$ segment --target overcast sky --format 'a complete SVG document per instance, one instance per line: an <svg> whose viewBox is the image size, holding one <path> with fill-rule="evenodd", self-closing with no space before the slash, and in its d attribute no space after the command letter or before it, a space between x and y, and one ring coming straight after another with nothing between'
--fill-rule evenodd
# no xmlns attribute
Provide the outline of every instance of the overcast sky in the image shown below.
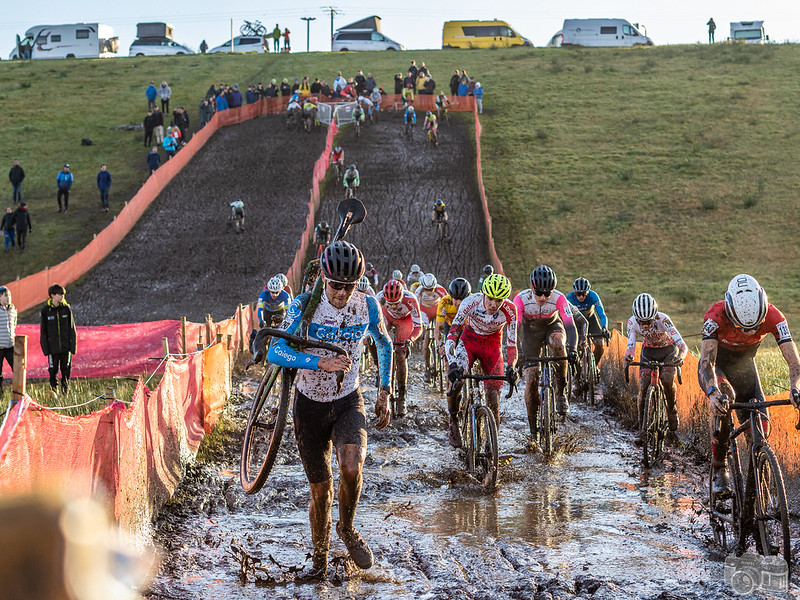
<svg viewBox="0 0 800 600"><path fill-rule="evenodd" d="M340 12L334 16L334 29L375 14L382 18L382 32L410 49L441 48L442 23L446 20L481 19L503 19L537 46L543 46L561 26L565 18L617 17L644 24L656 45L707 42L706 22L712 16L718 25L717 41L728 37L730 21L765 20L764 28L772 41L800 41L800 2L788 0L766 0L762 2L727 0L658 2L585 0L540 1L524 0L461 0L457 1L405 0L389 2L348 0L329 4ZM120 56L127 56L138 22L164 21L174 25L174 39L196 50L204 38L211 48L230 38L230 20L234 20L236 35L243 20L260 20L271 29L277 24L290 28L293 51L306 51L306 24L300 17L316 17L310 24L310 51L329 51L330 45L331 13L323 10L323 3L316 4L294 1L252 2L232 2L227 11L220 0L191 0L184 2L120 2L105 0L4 0L0 25L0 56L5 60L14 47L15 37L34 25L97 22L112 25L120 42Z"/></svg>

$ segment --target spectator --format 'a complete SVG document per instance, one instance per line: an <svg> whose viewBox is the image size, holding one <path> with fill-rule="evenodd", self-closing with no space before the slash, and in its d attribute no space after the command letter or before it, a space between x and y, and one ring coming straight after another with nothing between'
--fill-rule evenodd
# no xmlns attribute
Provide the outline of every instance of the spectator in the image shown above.
<svg viewBox="0 0 800 600"><path fill-rule="evenodd" d="M208 49L208 45L205 39L203 39L199 47L201 53L205 54L206 53Z"/></svg>
<svg viewBox="0 0 800 600"><path fill-rule="evenodd" d="M424 61L420 64L419 70L419 74L423 74L427 76L427 77L431 77L430 73L427 67L426 66Z"/></svg>
<svg viewBox="0 0 800 600"><path fill-rule="evenodd" d="M228 102L225 93L224 89L221 88L218 95L216 99L216 112L221 112L228 109Z"/></svg>
<svg viewBox="0 0 800 600"><path fill-rule="evenodd" d="M272 34L274 45L274 52L277 53L280 51L280 43L281 31L277 23L274 30L273 30Z"/></svg>
<svg viewBox="0 0 800 600"><path fill-rule="evenodd" d="M166 81L162 81L159 89L158 90L158 95L161 101L161 109L162 113L167 114L169 113L169 103L171 95L171 90Z"/></svg>
<svg viewBox="0 0 800 600"><path fill-rule="evenodd" d="M341 72L338 72L337 76L334 81L333 86L334 97L339 97L343 88L347 85L347 82L343 76Z"/></svg>
<svg viewBox="0 0 800 600"><path fill-rule="evenodd" d="M19 161L15 159L9 173L9 177L12 187L12 202L16 203L21 202L22 198L21 189L21 184L25 177L24 169L19 165Z"/></svg>
<svg viewBox="0 0 800 600"><path fill-rule="evenodd" d="M411 60L411 63L408 69L409 76L410 75L413 79L415 84L416 84L416 80L418 76L419 72L418 68L416 64L415 60Z"/></svg>
<svg viewBox="0 0 800 600"><path fill-rule="evenodd" d="M359 70L354 80L355 84L356 91L358 96L364 96L366 89L366 78L363 73L363 70Z"/></svg>
<svg viewBox="0 0 800 600"><path fill-rule="evenodd" d="M291 94L291 88L288 82L288 78L284 78L280 86L281 97L282 96L290 96Z"/></svg>
<svg viewBox="0 0 800 600"><path fill-rule="evenodd" d="M237 108L242 106L243 100L241 92L239 91L238 84L234 84L233 89L230 93L229 102L229 108Z"/></svg>
<svg viewBox="0 0 800 600"><path fill-rule="evenodd" d="M350 82L341 90L341 96L346 99L350 99L358 97L357 95L353 78L350 78Z"/></svg>
<svg viewBox="0 0 800 600"><path fill-rule="evenodd" d="M183 144L183 136L181 131L179 127L173 123L171 129L171 136L175 139L176 147L176 152L180 149Z"/></svg>
<svg viewBox="0 0 800 600"><path fill-rule="evenodd" d="M14 349L15 331L17 323L17 311L11 301L11 291L5 286L0 286L0 370L2 369L3 360L7 362L12 372L14 368ZM2 375L0 371L0 394L2 392Z"/></svg>
<svg viewBox="0 0 800 600"><path fill-rule="evenodd" d="M298 90L301 95L307 96L311 94L311 88L308 76L304 76L303 80L299 86Z"/></svg>
<svg viewBox="0 0 800 600"><path fill-rule="evenodd" d="M708 32L709 44L713 44L715 41L715 33L716 25L712 16L707 23L708 28Z"/></svg>
<svg viewBox="0 0 800 600"><path fill-rule="evenodd" d="M473 91L473 96L474 96L477 108L479 114L482 114L482 106L483 90L482 86L480 82L476 82L475 87Z"/></svg>
<svg viewBox="0 0 800 600"><path fill-rule="evenodd" d="M270 83L265 90L265 97L277 97L279 91L276 80L272 79Z"/></svg>
<svg viewBox="0 0 800 600"><path fill-rule="evenodd" d="M475 85L475 81L473 77L470 77L469 79L467 96L468 95L472 96L473 94L474 89Z"/></svg>
<svg viewBox="0 0 800 600"><path fill-rule="evenodd" d="M143 122L144 132L144 146L146 147L152 145L153 132L154 126L154 118L152 109L148 109L148 112Z"/></svg>
<svg viewBox="0 0 800 600"><path fill-rule="evenodd" d="M163 113L159 109L157 105L153 110L153 121L154 143L159 144L163 141L164 131L164 126Z"/></svg>
<svg viewBox="0 0 800 600"><path fill-rule="evenodd" d="M180 136L184 145L188 142L189 138L190 119L188 114L183 107L178 107L173 114L174 122L180 132ZM239 97L241 100L241 93Z"/></svg>
<svg viewBox="0 0 800 600"><path fill-rule="evenodd" d="M319 93L327 97L332 97L332 92L326 80L322 80L321 82L320 89Z"/></svg>
<svg viewBox="0 0 800 600"><path fill-rule="evenodd" d="M319 78L315 78L315 80L310 86L310 93L313 95L317 95L321 93L321 83Z"/></svg>
<svg viewBox="0 0 800 600"><path fill-rule="evenodd" d="M370 96L373 90L377 89L377 83L371 72L368 72L365 82L365 88Z"/></svg>
<svg viewBox="0 0 800 600"><path fill-rule="evenodd" d="M422 94L425 89L426 82L427 84L428 77L423 74L418 74L416 82L416 89L417 93Z"/></svg>
<svg viewBox="0 0 800 600"><path fill-rule="evenodd" d="M71 369L71 358L76 352L76 329L72 310L65 300L65 290L60 284L53 284L48 290L49 299L41 312L40 335L40 344L43 354L48 357L48 364L50 380L50 386L53 392L57 393L57 376L60 367L61 375L61 390L63 394L67 394Z"/></svg>
<svg viewBox="0 0 800 600"><path fill-rule="evenodd" d="M401 73L397 73L394 78L395 90L394 94L398 95L401 94L404 88L403 77Z"/></svg>
<svg viewBox="0 0 800 600"><path fill-rule="evenodd" d="M423 91L420 93L427 95L431 95L435 94L436 84L435 80L431 77L427 77L425 82Z"/></svg>
<svg viewBox="0 0 800 600"><path fill-rule="evenodd" d="M14 214L14 219L16 231L17 245L20 252L25 252L27 233L32 231L30 215L27 209L27 205L23 200L20 204Z"/></svg>
<svg viewBox="0 0 800 600"><path fill-rule="evenodd" d="M296 94L298 91L300 87L299 79L295 78L291 88L292 95Z"/></svg>
<svg viewBox="0 0 800 600"><path fill-rule="evenodd" d="M256 102L258 97L254 88L251 84L247 89L245 96L245 101L247 105L252 104Z"/></svg>
<svg viewBox="0 0 800 600"><path fill-rule="evenodd" d="M290 52L290 30L287 28L285 28L283 33L284 41L284 52Z"/></svg>
<svg viewBox="0 0 800 600"><path fill-rule="evenodd" d="M454 96L458 94L458 89L460 78L460 74L458 69L456 69L453 76L451 77L449 86L451 91L451 95Z"/></svg>
<svg viewBox="0 0 800 600"><path fill-rule="evenodd" d="M109 210L109 192L112 181L111 175L107 170L107 165L102 164L97 176L97 186L100 194L101 210L108 212Z"/></svg>
<svg viewBox="0 0 800 600"><path fill-rule="evenodd" d="M67 212L68 210L69 193L73 184L73 176L70 170L70 166L67 162L63 167L62 171L57 174L57 183L58 193L57 191L58 213L62 212L62 198L63 200L63 212Z"/></svg>
<svg viewBox="0 0 800 600"><path fill-rule="evenodd" d="M212 110L212 106L209 102L207 98L204 98L201 103L199 107L199 114L200 122L199 127L202 129L210 120L213 114Z"/></svg>
<svg viewBox="0 0 800 600"><path fill-rule="evenodd" d="M15 246L15 217L14 208L8 206L0 224L4 234L4 252L8 252L10 247L12 250Z"/></svg>
<svg viewBox="0 0 800 600"><path fill-rule="evenodd" d="M161 163L161 158L157 146L153 146L151 152L148 154L147 161L150 176L153 172L159 168Z"/></svg>
<svg viewBox="0 0 800 600"><path fill-rule="evenodd" d="M146 89L145 93L147 100L147 110L150 111L156 106L157 89L155 86L153 81L151 81Z"/></svg>
<svg viewBox="0 0 800 600"><path fill-rule="evenodd" d="M206 98L209 99L215 99L218 94L213 83L212 83L210 87L206 93Z"/></svg>
<svg viewBox="0 0 800 600"><path fill-rule="evenodd" d="M169 160L174 156L177 149L177 142L176 138L172 134L172 128L168 126L167 133L164 138L162 145L164 149Z"/></svg>
<svg viewBox="0 0 800 600"><path fill-rule="evenodd" d="M461 70L462 75L459 78L458 87L457 92L459 96L467 96L469 91L469 78L466 74L466 70Z"/></svg>
<svg viewBox="0 0 800 600"><path fill-rule="evenodd" d="M258 88L254 88L254 92L257 100L261 98L265 97L265 90L262 83L259 83L257 87Z"/></svg>
<svg viewBox="0 0 800 600"><path fill-rule="evenodd" d="M411 85L414 89L416 85L416 76L413 76L411 72L409 71L405 77L403 81L403 85L405 89L406 88L411 84Z"/></svg>

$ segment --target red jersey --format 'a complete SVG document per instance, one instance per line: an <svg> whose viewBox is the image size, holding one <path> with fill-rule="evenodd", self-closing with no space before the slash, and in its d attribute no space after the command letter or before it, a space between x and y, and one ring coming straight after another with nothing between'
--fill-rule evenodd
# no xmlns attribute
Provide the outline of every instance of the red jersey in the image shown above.
<svg viewBox="0 0 800 600"><path fill-rule="evenodd" d="M749 335L736 328L727 316L725 310L724 301L719 301L706 312L702 329L703 339L716 339L720 347L730 351L739 352L754 348L759 346L764 337L771 333L779 345L792 340L788 324L784 315L777 308L770 304L767 311L766 318L753 335Z"/></svg>

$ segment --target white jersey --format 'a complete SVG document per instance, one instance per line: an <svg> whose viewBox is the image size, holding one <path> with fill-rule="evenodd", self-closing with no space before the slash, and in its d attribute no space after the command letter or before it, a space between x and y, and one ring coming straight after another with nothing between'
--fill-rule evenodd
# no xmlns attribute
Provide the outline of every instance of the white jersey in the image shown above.
<svg viewBox="0 0 800 600"><path fill-rule="evenodd" d="M643 337L643 346L653 348L663 348L674 344L678 349L680 355L685 356L688 349L681 336L668 316L659 311L648 331L644 331L639 324L636 318L632 316L627 323L628 338L626 354L632 355L636 344L637 336Z"/></svg>

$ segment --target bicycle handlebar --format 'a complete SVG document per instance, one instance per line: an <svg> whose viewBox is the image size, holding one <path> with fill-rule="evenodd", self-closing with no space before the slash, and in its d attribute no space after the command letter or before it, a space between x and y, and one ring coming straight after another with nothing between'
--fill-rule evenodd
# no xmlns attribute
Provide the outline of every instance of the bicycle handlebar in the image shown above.
<svg viewBox="0 0 800 600"><path fill-rule="evenodd" d="M516 390L516 382L513 384L509 381L507 377L503 375L489 375L464 373L459 375L457 379L464 380L484 381L489 380L504 381L509 384L509 390L505 398L506 399L510 398Z"/></svg>
<svg viewBox="0 0 800 600"><path fill-rule="evenodd" d="M740 409L750 411L755 411L763 407L778 406L785 406L789 405L794 406L790 399L783 399L781 400L776 400L753 402L727 402L728 414L735 409ZM721 424L721 416L714 416L714 439L718 436ZM800 431L800 409L798 409L798 421L795 426L796 430Z"/></svg>
<svg viewBox="0 0 800 600"><path fill-rule="evenodd" d="M639 366L651 369L655 367L677 367L677 378L680 385L682 385L681 367L683 363L668 363L657 361L632 361L627 363L626 362L625 375L625 380L627 384L629 381L629 370L631 366Z"/></svg>

